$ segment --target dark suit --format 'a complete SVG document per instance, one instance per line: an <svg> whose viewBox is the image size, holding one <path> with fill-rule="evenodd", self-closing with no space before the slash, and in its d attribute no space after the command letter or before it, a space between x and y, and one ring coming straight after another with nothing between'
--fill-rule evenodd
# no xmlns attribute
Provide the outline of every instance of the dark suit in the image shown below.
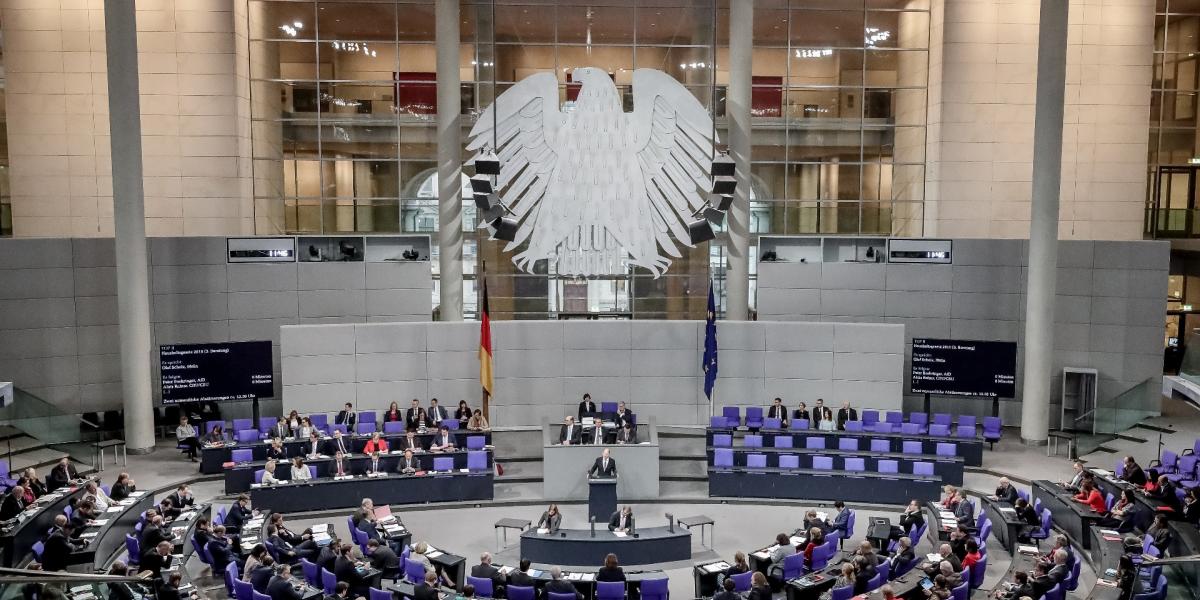
<svg viewBox="0 0 1200 600"><path fill-rule="evenodd" d="M448 414L445 408L440 405L436 407L431 406L426 412L427 417L433 424L438 425L444 420L448 419Z"/></svg>
<svg viewBox="0 0 1200 600"><path fill-rule="evenodd" d="M596 581L605 582L609 582L626 581L626 577L622 568L618 566L610 568L606 566L599 569L595 578Z"/></svg>
<svg viewBox="0 0 1200 600"><path fill-rule="evenodd" d="M348 583L352 592L365 595L367 586L355 566L354 562L348 559L343 556L339 556L334 562L334 573L338 581L343 581Z"/></svg>
<svg viewBox="0 0 1200 600"><path fill-rule="evenodd" d="M578 600L583 600L583 595L577 591L572 583L561 579L556 580L552 580L544 586L544 597L549 599L549 593L568 594L574 594Z"/></svg>
<svg viewBox="0 0 1200 600"><path fill-rule="evenodd" d="M357 529L366 534L369 539L381 540L382 538L374 522L369 519L362 518L356 524Z"/></svg>
<svg viewBox="0 0 1200 600"><path fill-rule="evenodd" d="M1047 575L1036 577L1030 581L1030 587L1032 588L1035 598L1040 598L1048 591L1054 587L1057 583L1054 579Z"/></svg>
<svg viewBox="0 0 1200 600"><path fill-rule="evenodd" d="M1015 487L1011 485L996 488L995 495L999 501L1007 502L1011 504L1016 502L1019 496Z"/></svg>
<svg viewBox="0 0 1200 600"><path fill-rule="evenodd" d="M129 497L133 490L133 487L125 483L114 483L111 489L111 493L109 495L111 499L118 502Z"/></svg>
<svg viewBox="0 0 1200 600"><path fill-rule="evenodd" d="M899 567L907 564L913 561L915 554L914 550L910 547L896 554L894 558L892 571L894 571Z"/></svg>
<svg viewBox="0 0 1200 600"><path fill-rule="evenodd" d="M153 547L142 556L138 567L139 571L151 571L155 578L162 578L162 570L170 568L172 558L171 555L161 556Z"/></svg>
<svg viewBox="0 0 1200 600"><path fill-rule="evenodd" d="M578 417L581 421L586 416L590 416L596 414L598 411L595 402L588 400L590 401L581 401L578 406Z"/></svg>
<svg viewBox="0 0 1200 600"><path fill-rule="evenodd" d="M369 557L371 566L386 573L393 573L398 570L400 563L399 558L395 552L385 545L381 545L372 552Z"/></svg>
<svg viewBox="0 0 1200 600"><path fill-rule="evenodd" d="M213 561L212 568L214 572L223 572L229 563L237 561L228 538L214 537L209 542L206 547Z"/></svg>
<svg viewBox="0 0 1200 600"><path fill-rule="evenodd" d="M148 525L143 528L139 542L140 546L143 550L150 550L154 548L162 541L169 541L174 537L169 533L157 526L152 525Z"/></svg>
<svg viewBox="0 0 1200 600"><path fill-rule="evenodd" d="M25 506L24 500L12 494L6 494L2 502L0 502L0 520L6 520L14 518L24 510Z"/></svg>
<svg viewBox="0 0 1200 600"><path fill-rule="evenodd" d="M814 407L812 410L812 425L814 429L818 428L819 423L823 418L823 413L824 407Z"/></svg>
<svg viewBox="0 0 1200 600"><path fill-rule="evenodd" d="M925 522L922 512L919 510L912 513L902 513L899 518L899 523L906 535L914 526L919 529ZM917 543L915 539L913 543Z"/></svg>
<svg viewBox="0 0 1200 600"><path fill-rule="evenodd" d="M254 590L260 593L266 594L270 582L276 578L273 568L264 565L260 565L251 570L250 582Z"/></svg>
<svg viewBox="0 0 1200 600"><path fill-rule="evenodd" d="M622 428L618 431L617 438L617 442L623 444L637 444L638 442L636 428Z"/></svg>
<svg viewBox="0 0 1200 600"><path fill-rule="evenodd" d="M858 421L858 414L856 409L851 408L847 409L843 408L838 410L836 417L839 430L844 430L846 421Z"/></svg>
<svg viewBox="0 0 1200 600"><path fill-rule="evenodd" d="M618 412L617 421L619 427L623 427L627 423L631 423L635 422L635 417L630 409L627 408L623 411Z"/></svg>
<svg viewBox="0 0 1200 600"><path fill-rule="evenodd" d="M44 571L61 571L65 569L70 562L70 556L74 549L74 547L62 530L57 529L45 540L42 558L42 563Z"/></svg>
<svg viewBox="0 0 1200 600"><path fill-rule="evenodd" d="M53 491L65 485L71 481L78 478L78 474L73 465L69 464L64 471L62 465L57 465L51 470L46 479L46 484L48 491Z"/></svg>
<svg viewBox="0 0 1200 600"><path fill-rule="evenodd" d="M414 591L413 600L439 600L440 597L436 586L432 586L422 583L414 587Z"/></svg>
<svg viewBox="0 0 1200 600"><path fill-rule="evenodd" d="M194 497L189 495L186 499L182 498L177 492L168 496L173 506L182 510L185 508L194 506Z"/></svg>
<svg viewBox="0 0 1200 600"><path fill-rule="evenodd" d="M253 517L253 513L251 509L244 508L240 503L236 503L228 510L224 525L227 531L235 532L239 532L244 524Z"/></svg>
<svg viewBox="0 0 1200 600"><path fill-rule="evenodd" d="M588 472L589 476L613 477L617 475L617 468L615 459L608 458L606 465L603 457L597 457L593 465Z"/></svg>
<svg viewBox="0 0 1200 600"><path fill-rule="evenodd" d="M338 556L336 552L330 545L325 545L320 551L317 558L317 562L318 566L331 572L332 573L334 568L334 564Z"/></svg>
<svg viewBox="0 0 1200 600"><path fill-rule="evenodd" d="M736 592L730 591L722 591L713 596L713 600L743 600L740 594Z"/></svg>
<svg viewBox="0 0 1200 600"><path fill-rule="evenodd" d="M611 516L608 528L610 531L614 531L621 526L622 512L618 511ZM631 530L635 528L635 517L631 514L625 517L625 530Z"/></svg>
<svg viewBox="0 0 1200 600"><path fill-rule="evenodd" d="M772 600L772 592L770 586L758 586L751 589L747 596L747 600Z"/></svg>
<svg viewBox="0 0 1200 600"><path fill-rule="evenodd" d="M268 459L281 460L286 458L286 451L284 447L267 446L266 457Z"/></svg>
<svg viewBox="0 0 1200 600"><path fill-rule="evenodd" d="M418 429L422 424L419 415L419 409L411 406L406 412L405 420L407 429Z"/></svg>
<svg viewBox="0 0 1200 600"><path fill-rule="evenodd" d="M510 587L514 586L521 587L535 587L535 581L525 572L518 570L514 570L509 574L507 584Z"/></svg>
<svg viewBox="0 0 1200 600"><path fill-rule="evenodd" d="M810 420L810 413L808 409L796 409L792 414L792 419L803 420Z"/></svg>
<svg viewBox="0 0 1200 600"><path fill-rule="evenodd" d="M351 411L343 410L338 412L335 418L335 424L344 425L351 431L353 431L356 423L356 414Z"/></svg>
<svg viewBox="0 0 1200 600"><path fill-rule="evenodd" d="M422 470L420 462L415 456L410 459L403 456L401 456L398 461L397 467L397 471L402 473L411 468L413 472Z"/></svg>
<svg viewBox="0 0 1200 600"><path fill-rule="evenodd" d="M164 583L158 587L156 595L156 600L180 600L181 597L178 588L168 583Z"/></svg>
<svg viewBox="0 0 1200 600"><path fill-rule="evenodd" d="M1134 485L1143 486L1146 484L1147 480L1145 473L1141 467L1135 464L1131 469L1127 469L1122 478L1126 481Z"/></svg>
<svg viewBox="0 0 1200 600"><path fill-rule="evenodd" d="M1027 524L1033 526L1040 526L1041 522L1040 517L1032 505L1027 505L1022 509L1018 509L1018 517Z"/></svg>
<svg viewBox="0 0 1200 600"><path fill-rule="evenodd" d="M325 441L324 448L324 453L330 456L336 456L337 451L341 450L344 454L349 455L352 450L352 446L349 440L343 436L341 437L335 436Z"/></svg>
<svg viewBox="0 0 1200 600"><path fill-rule="evenodd" d="M1070 574L1070 568L1065 564L1056 564L1046 575L1056 582L1063 582Z"/></svg>
<svg viewBox="0 0 1200 600"><path fill-rule="evenodd" d="M505 579L498 569L489 564L480 563L471 568L471 577L490 579L493 585L493 597L497 597L502 591L505 583Z"/></svg>
<svg viewBox="0 0 1200 600"><path fill-rule="evenodd" d="M285 422L277 422L269 432L272 437L282 439L291 437L292 433L289 425Z"/></svg>
<svg viewBox="0 0 1200 600"><path fill-rule="evenodd" d="M778 419L784 422L788 421L788 412L785 406L781 405L776 406L773 403L769 408L767 415L768 418Z"/></svg>
<svg viewBox="0 0 1200 600"><path fill-rule="evenodd" d="M270 581L267 587L267 595L273 600L301 600L302 596L298 593L292 585L291 580L285 580L279 576Z"/></svg>
<svg viewBox="0 0 1200 600"><path fill-rule="evenodd" d="M568 433L568 426L564 424L561 427L559 437L559 444L563 443L569 440L571 444L578 444L582 434L582 428L578 425L572 425L570 429L570 433Z"/></svg>
<svg viewBox="0 0 1200 600"><path fill-rule="evenodd" d="M409 440L407 436L400 439L397 445L399 450L412 449L415 451L424 449L422 438L418 437L414 435L411 442Z"/></svg>

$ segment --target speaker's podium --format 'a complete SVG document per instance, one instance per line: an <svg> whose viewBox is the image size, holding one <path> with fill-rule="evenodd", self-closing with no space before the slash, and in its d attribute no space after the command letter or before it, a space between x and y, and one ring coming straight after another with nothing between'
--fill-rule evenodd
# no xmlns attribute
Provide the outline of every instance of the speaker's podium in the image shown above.
<svg viewBox="0 0 1200 600"><path fill-rule="evenodd" d="M616 512L617 502L617 477L589 477L589 517L594 519L598 523L607 523L612 514Z"/></svg>

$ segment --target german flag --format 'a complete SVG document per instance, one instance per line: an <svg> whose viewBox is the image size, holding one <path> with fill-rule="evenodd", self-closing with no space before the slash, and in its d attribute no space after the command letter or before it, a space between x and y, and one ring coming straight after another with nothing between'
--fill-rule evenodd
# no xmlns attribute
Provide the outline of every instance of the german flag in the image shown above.
<svg viewBox="0 0 1200 600"><path fill-rule="evenodd" d="M480 363L480 378L483 394L483 413L488 416L488 401L493 391L493 356L491 338L488 296L486 284L486 277L481 273L480 277L482 297L479 310L481 326L480 331L479 359Z"/></svg>

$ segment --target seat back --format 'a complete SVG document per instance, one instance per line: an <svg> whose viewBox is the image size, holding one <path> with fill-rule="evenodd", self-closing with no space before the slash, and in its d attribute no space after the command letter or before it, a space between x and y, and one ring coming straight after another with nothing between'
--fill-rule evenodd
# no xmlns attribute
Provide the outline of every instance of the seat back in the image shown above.
<svg viewBox="0 0 1200 600"><path fill-rule="evenodd" d="M727 427L727 422L725 417L720 415L714 415L710 417L710 428L723 428Z"/></svg>
<svg viewBox="0 0 1200 600"><path fill-rule="evenodd" d="M825 441L825 437L813 437L811 436L806 438L805 443L805 449L826 449Z"/></svg>
<svg viewBox="0 0 1200 600"><path fill-rule="evenodd" d="M376 432L376 423L372 421L364 422L360 421L356 423L356 432L361 435L362 434L370 434Z"/></svg>
<svg viewBox="0 0 1200 600"><path fill-rule="evenodd" d="M934 436L940 436L944 437L949 435L949 426L942 424L931 424L929 427L929 435Z"/></svg>
<svg viewBox="0 0 1200 600"><path fill-rule="evenodd" d="M728 406L722 408L722 416L725 417L727 425L735 427L741 423L740 408L735 406Z"/></svg>
<svg viewBox="0 0 1200 600"><path fill-rule="evenodd" d="M958 425L961 427L968 426L974 429L977 425L977 420L975 416L969 415L960 415L958 421Z"/></svg>
<svg viewBox="0 0 1200 600"><path fill-rule="evenodd" d="M138 539L132 535L126 533L125 538L125 546L128 553L128 563L132 565L140 564L141 551Z"/></svg>
<svg viewBox="0 0 1200 600"><path fill-rule="evenodd" d="M270 596L264 593L261 593L253 589L251 592L253 600L272 600Z"/></svg>
<svg viewBox="0 0 1200 600"><path fill-rule="evenodd" d="M231 453L231 460L236 463L244 463L253 461L253 451L250 449L234 449Z"/></svg>
<svg viewBox="0 0 1200 600"><path fill-rule="evenodd" d="M976 431L974 425L958 425L956 431L956 437L961 438L972 438L976 436Z"/></svg>
<svg viewBox="0 0 1200 600"><path fill-rule="evenodd" d="M732 434L713 434L713 447L731 447L732 443Z"/></svg>
<svg viewBox="0 0 1200 600"><path fill-rule="evenodd" d="M847 471L865 471L865 460L860 457L846 457L844 460L844 469Z"/></svg>
<svg viewBox="0 0 1200 600"><path fill-rule="evenodd" d="M236 600L253 600L253 593L254 591L251 583L246 581L239 580L234 580L235 594Z"/></svg>
<svg viewBox="0 0 1200 600"><path fill-rule="evenodd" d="M920 412L914 412L909 415L908 422L920 425L921 426L927 426L929 422L929 417L928 413Z"/></svg>
<svg viewBox="0 0 1200 600"><path fill-rule="evenodd" d="M33 545L31 549L33 554L38 561L41 561L44 548L44 542L40 541L36 541Z"/></svg>
<svg viewBox="0 0 1200 600"><path fill-rule="evenodd" d="M773 443L774 447L779 448L793 448L793 438L789 435L776 435L773 439Z"/></svg>
<svg viewBox="0 0 1200 600"><path fill-rule="evenodd" d="M224 425L224 421L218 420L214 420L205 422L204 429L204 433L206 434L211 432L215 426L219 425L223 427Z"/></svg>
<svg viewBox="0 0 1200 600"><path fill-rule="evenodd" d="M433 470L439 472L449 472L453 470L454 461L453 457L440 456L442 457L435 457L433 463Z"/></svg>
<svg viewBox="0 0 1200 600"><path fill-rule="evenodd" d="M369 591L369 600L392 600L393 596L391 591L379 589L370 586ZM488 592L490 593L485 594L481 593L477 587L477 592L480 596L487 597L492 597L490 586ZM490 585L491 580L487 580Z"/></svg>
<svg viewBox="0 0 1200 600"><path fill-rule="evenodd" d="M489 578L482 578L470 576L466 576L466 581L474 587L476 595L487 598L491 598L494 597L493 581ZM375 598L370 599L375 600Z"/></svg>
<svg viewBox="0 0 1200 600"><path fill-rule="evenodd" d="M507 600L535 600L534 588L527 586L507 586L505 589Z"/></svg>
<svg viewBox="0 0 1200 600"><path fill-rule="evenodd" d="M232 419L232 428L235 432L253 428L253 419Z"/></svg>
<svg viewBox="0 0 1200 600"><path fill-rule="evenodd" d="M747 467L752 468L766 468L766 454L754 453L747 455Z"/></svg>
<svg viewBox="0 0 1200 600"><path fill-rule="evenodd" d="M838 449L848 451L857 451L859 448L859 442L858 438L838 438Z"/></svg>
<svg viewBox="0 0 1200 600"><path fill-rule="evenodd" d="M248 428L249 429L238 430L236 433L238 443L253 443L260 440L260 435L258 429Z"/></svg>
<svg viewBox="0 0 1200 600"><path fill-rule="evenodd" d="M718 448L714 450L714 467L733 467L733 450L728 448Z"/></svg>
<svg viewBox="0 0 1200 600"><path fill-rule="evenodd" d="M488 469L487 462L487 454L485 451L477 450L468 451L467 462L467 469L473 471L485 471Z"/></svg>
<svg viewBox="0 0 1200 600"><path fill-rule="evenodd" d="M878 422L879 422L879 410L864 410L861 415L864 426L871 426Z"/></svg>
<svg viewBox="0 0 1200 600"><path fill-rule="evenodd" d="M404 433L405 429L405 423L400 421L389 421L383 423L383 433L388 434L397 434Z"/></svg>
<svg viewBox="0 0 1200 600"><path fill-rule="evenodd" d="M761 435L755 434L747 434L744 438L743 446L749 448L758 448L762 447L763 439Z"/></svg>
<svg viewBox="0 0 1200 600"><path fill-rule="evenodd" d="M855 530L856 517L856 513L854 510L847 508L848 514L847 527L845 537L847 539L853 537Z"/></svg>
<svg viewBox="0 0 1200 600"><path fill-rule="evenodd" d="M915 423L909 423L901 423L899 427L900 433L908 435L916 435L921 433L921 426Z"/></svg>
<svg viewBox="0 0 1200 600"><path fill-rule="evenodd" d="M936 443L936 456L957 456L957 445L953 443Z"/></svg>
<svg viewBox="0 0 1200 600"><path fill-rule="evenodd" d="M913 462L913 475L920 475L931 476L934 474L933 463L921 461Z"/></svg>
<svg viewBox="0 0 1200 600"><path fill-rule="evenodd" d="M898 427L903 423L903 413L899 411L887 411L885 417L886 422L892 423L894 425Z"/></svg>
<svg viewBox="0 0 1200 600"><path fill-rule="evenodd" d="M784 558L783 565L783 580L789 580L798 577L802 574L803 569L804 557L804 553L795 553Z"/></svg>
<svg viewBox="0 0 1200 600"><path fill-rule="evenodd" d="M867 587L867 591L872 591L877 589L882 586L882 585L885 580L884 573L878 570L875 576L868 580Z"/></svg>
<svg viewBox="0 0 1200 600"><path fill-rule="evenodd" d="M832 470L833 466L832 457L826 456L814 456L812 460L812 469L825 470Z"/></svg>
<svg viewBox="0 0 1200 600"><path fill-rule="evenodd" d="M848 600L853 596L854 585L848 585L841 587L836 587L831 590L830 600Z"/></svg>
<svg viewBox="0 0 1200 600"><path fill-rule="evenodd" d="M624 598L625 594L625 582L619 581L615 582L596 582L596 598L606 600L620 600Z"/></svg>
<svg viewBox="0 0 1200 600"><path fill-rule="evenodd" d="M260 417L258 421L258 429L263 432L267 432L272 430L274 426L278 419L274 417Z"/></svg>
<svg viewBox="0 0 1200 600"><path fill-rule="evenodd" d="M265 469L259 469L254 471L254 483L261 484L263 478L265 474Z"/></svg>
<svg viewBox="0 0 1200 600"><path fill-rule="evenodd" d="M862 421L847 421L845 424L845 430L849 432L864 432L864 427Z"/></svg>
<svg viewBox="0 0 1200 600"><path fill-rule="evenodd" d="M734 592L748 592L751 588L751 579L753 572L749 570L748 572L731 575L735 585Z"/></svg>
<svg viewBox="0 0 1200 600"><path fill-rule="evenodd" d="M898 460L882 459L877 462L877 468L879 473L898 473Z"/></svg>
<svg viewBox="0 0 1200 600"><path fill-rule="evenodd" d="M789 429L794 430L808 430L810 425L809 420L807 419L794 419L789 424Z"/></svg>
<svg viewBox="0 0 1200 600"><path fill-rule="evenodd" d="M923 446L921 441L913 440L902 440L902 454L923 454Z"/></svg>
<svg viewBox="0 0 1200 600"><path fill-rule="evenodd" d="M778 466L782 469L794 469L799 468L799 456L788 454L780 455L778 461L779 462Z"/></svg>
<svg viewBox="0 0 1200 600"><path fill-rule="evenodd" d="M782 419L776 418L765 418L763 421L763 429L782 429Z"/></svg>
<svg viewBox="0 0 1200 600"><path fill-rule="evenodd" d="M668 578L664 578L643 580L640 585L640 593L642 600L669 600L669 595Z"/></svg>
<svg viewBox="0 0 1200 600"><path fill-rule="evenodd" d="M348 427L344 424L333 424L329 426L329 434L335 431L339 431L343 434L349 433Z"/></svg>
<svg viewBox="0 0 1200 600"><path fill-rule="evenodd" d="M935 413L933 416L932 423L935 424L944 425L948 426L952 424L952 416L948 413Z"/></svg>
<svg viewBox="0 0 1200 600"><path fill-rule="evenodd" d="M480 435L471 435L466 437L466 447L470 450L483 450L486 445L486 436Z"/></svg>
<svg viewBox="0 0 1200 600"><path fill-rule="evenodd" d="M870 442L870 450L873 452L880 452L885 453L890 452L890 440L884 439L872 439Z"/></svg>
<svg viewBox="0 0 1200 600"><path fill-rule="evenodd" d="M316 587L320 586L320 580L319 567L314 563L305 558L301 558L300 563L305 580L312 586Z"/></svg>
<svg viewBox="0 0 1200 600"><path fill-rule="evenodd" d="M746 408L745 415L745 420L747 427L755 424L760 425L762 424L763 415L763 411L762 407L752 406Z"/></svg>
<svg viewBox="0 0 1200 600"><path fill-rule="evenodd" d="M894 424L886 421L882 421L874 424L873 430L877 433L884 433L889 434L894 432L895 426Z"/></svg>
<svg viewBox="0 0 1200 600"><path fill-rule="evenodd" d="M404 559L404 575L406 580L415 585L424 581L425 569L424 565L419 561L411 559Z"/></svg>
<svg viewBox="0 0 1200 600"><path fill-rule="evenodd" d="M460 429L461 422L456 419L448 418L441 421L440 425L447 427L447 429L452 431Z"/></svg>
<svg viewBox="0 0 1200 600"><path fill-rule="evenodd" d="M229 597L234 597L236 590L234 584L239 578L238 566L236 562L230 562L226 567L224 573L225 586Z"/></svg>
<svg viewBox="0 0 1200 600"><path fill-rule="evenodd" d="M324 591L328 595L332 594L336 591L337 579L334 574L327 569L321 567L320 571L321 581L321 585Z"/></svg>
<svg viewBox="0 0 1200 600"><path fill-rule="evenodd" d="M969 593L969 581L965 581L951 590L952 594L951 596L952 600L967 600Z"/></svg>
<svg viewBox="0 0 1200 600"><path fill-rule="evenodd" d="M969 582L971 590L979 588L982 584L986 573L987 561L986 557L981 557L977 562L970 567L970 575Z"/></svg>

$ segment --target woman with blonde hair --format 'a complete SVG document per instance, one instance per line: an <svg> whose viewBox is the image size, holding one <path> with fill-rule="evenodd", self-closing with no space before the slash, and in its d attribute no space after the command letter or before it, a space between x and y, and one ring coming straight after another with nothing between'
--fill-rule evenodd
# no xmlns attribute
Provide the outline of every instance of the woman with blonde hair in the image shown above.
<svg viewBox="0 0 1200 600"><path fill-rule="evenodd" d="M277 466L277 462L274 460L268 460L264 467L264 472L260 482L264 485L274 485L279 483L282 481L275 476Z"/></svg>

